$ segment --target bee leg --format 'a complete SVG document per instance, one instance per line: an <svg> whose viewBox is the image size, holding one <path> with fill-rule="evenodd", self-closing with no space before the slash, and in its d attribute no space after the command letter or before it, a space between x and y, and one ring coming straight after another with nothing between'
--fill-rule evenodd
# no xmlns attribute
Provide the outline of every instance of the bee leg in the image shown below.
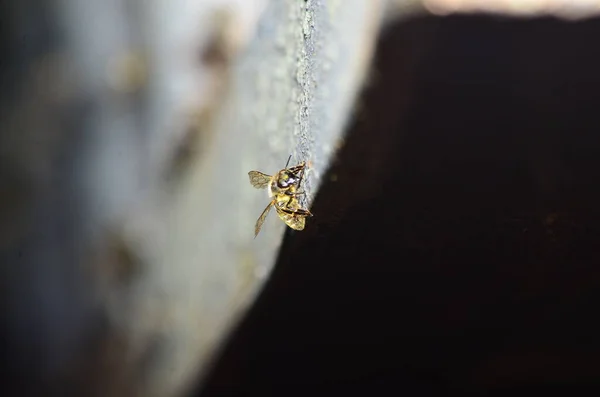
<svg viewBox="0 0 600 397"><path fill-rule="evenodd" d="M304 176L305 168L302 168L301 173L300 172L298 183L297 181L297 186L300 187Z"/></svg>
<svg viewBox="0 0 600 397"><path fill-rule="evenodd" d="M311 217L314 215L309 211L307 210L302 208L294 209L287 209L284 207L280 207L279 210L284 213L289 215L296 216L302 216L306 217L307 216Z"/></svg>
<svg viewBox="0 0 600 397"><path fill-rule="evenodd" d="M299 193L286 193L286 194L288 197L288 199L285 205L283 206L286 208L290 208L290 206L295 198L301 195L305 195L304 191Z"/></svg>
<svg viewBox="0 0 600 397"><path fill-rule="evenodd" d="M287 196L289 197L289 198L285 206L287 208L291 208L289 207L293 200L295 196L296 195L292 194Z"/></svg>

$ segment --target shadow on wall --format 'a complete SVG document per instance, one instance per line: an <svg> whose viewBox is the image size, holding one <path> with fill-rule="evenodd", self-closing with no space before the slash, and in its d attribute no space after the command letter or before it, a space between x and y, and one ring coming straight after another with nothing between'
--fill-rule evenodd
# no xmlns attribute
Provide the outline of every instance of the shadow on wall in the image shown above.
<svg viewBox="0 0 600 397"><path fill-rule="evenodd" d="M261 396L368 395L478 395L529 395L562 388L570 394L599 388L600 325L594 320L600 298L600 210L600 117L600 48L593 38L600 37L600 20L571 23L551 19L517 20L479 16L458 16L446 18L424 17L390 27L380 39L373 76L346 142L315 200L312 217L303 233L287 233L274 274L259 299L223 353L201 395Z"/></svg>

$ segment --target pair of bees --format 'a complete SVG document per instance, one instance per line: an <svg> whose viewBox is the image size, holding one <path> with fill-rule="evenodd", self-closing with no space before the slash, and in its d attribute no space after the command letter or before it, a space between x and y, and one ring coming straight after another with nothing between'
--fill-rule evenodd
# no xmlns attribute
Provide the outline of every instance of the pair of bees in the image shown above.
<svg viewBox="0 0 600 397"><path fill-rule="evenodd" d="M271 200L256 222L255 227L255 237L257 236L266 218L272 207L274 207L279 217L291 228L297 230L303 230L305 226L305 217L312 217L312 213L307 209L301 207L298 197L306 193L300 192L299 189L303 177L306 164L303 162L295 166L288 168L290 156L284 169L272 176L256 171L251 171L248 173L250 182L255 188L260 189L268 188L268 193Z"/></svg>

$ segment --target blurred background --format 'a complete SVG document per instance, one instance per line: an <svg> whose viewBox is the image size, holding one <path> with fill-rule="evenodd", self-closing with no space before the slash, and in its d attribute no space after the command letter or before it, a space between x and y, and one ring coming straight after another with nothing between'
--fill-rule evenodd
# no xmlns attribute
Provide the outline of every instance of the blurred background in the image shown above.
<svg viewBox="0 0 600 397"><path fill-rule="evenodd" d="M0 271L0 387L4 395L116 396L375 395L528 395L556 390L573 394L600 392L598 327L593 318L599 300L600 187L600 120L597 114L600 97L599 5L596 1L358 0L175 0L43 1L0 2ZM308 161L305 204L314 214L303 232L292 232L272 213L254 240L254 224L269 198L248 183L247 171L277 172L291 154L293 163Z"/></svg>

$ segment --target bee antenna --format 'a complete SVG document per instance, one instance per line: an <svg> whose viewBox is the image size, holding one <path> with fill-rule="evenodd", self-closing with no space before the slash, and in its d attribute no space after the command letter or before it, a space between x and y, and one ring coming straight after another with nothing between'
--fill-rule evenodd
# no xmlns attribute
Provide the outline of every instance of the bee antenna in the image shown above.
<svg viewBox="0 0 600 397"><path fill-rule="evenodd" d="M285 166L286 167L283 167L287 169L292 156L290 153L290 156L289 156Z"/></svg>

